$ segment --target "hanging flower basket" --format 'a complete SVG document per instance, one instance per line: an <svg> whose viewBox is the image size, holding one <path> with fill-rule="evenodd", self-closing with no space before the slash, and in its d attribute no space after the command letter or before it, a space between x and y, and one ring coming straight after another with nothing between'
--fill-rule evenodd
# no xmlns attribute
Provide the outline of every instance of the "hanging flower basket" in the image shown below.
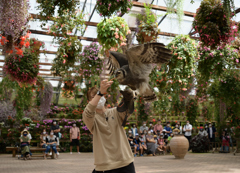
<svg viewBox="0 0 240 173"><path fill-rule="evenodd" d="M60 16L64 14L64 11L68 11L70 13L75 12L75 9L76 7L79 3L79 1L75 0L37 0L37 3L39 3L38 10L40 10L40 14L41 20L48 20L49 18L54 16L56 7L58 7L57 10L58 15Z"/></svg>
<svg viewBox="0 0 240 173"><path fill-rule="evenodd" d="M131 33L127 24L123 18L119 17L115 17L110 19L105 19L100 22L97 26L98 40L99 42L102 46L103 50L109 50L112 48L118 48L121 46L126 45L125 40L126 42L126 36Z"/></svg>
<svg viewBox="0 0 240 173"><path fill-rule="evenodd" d="M157 18L156 14L151 11L151 6L145 5L144 4L144 9L141 13L136 16L138 25L137 34L137 41L141 44L149 42L156 41L157 39L157 37L160 33L160 29L158 29Z"/></svg>
<svg viewBox="0 0 240 173"><path fill-rule="evenodd" d="M101 15L99 16L109 17L113 15L113 14L120 15L124 15L124 14L129 12L132 7L132 0L97 0L96 9L96 11Z"/></svg>
<svg viewBox="0 0 240 173"><path fill-rule="evenodd" d="M67 79L69 80L64 80L64 90L72 90L70 91L75 90L75 80L71 79Z"/></svg>
<svg viewBox="0 0 240 173"><path fill-rule="evenodd" d="M197 12L192 25L195 30L199 33L200 37L200 41L204 42L203 43L203 46L210 46L212 50L216 48L216 47L221 45L224 46L234 40L235 36L237 36L238 27L231 20L227 18L227 13L223 7L223 4L219 1L213 1L207 0L209 1L202 1L200 6L197 10ZM232 16L231 14L230 19Z"/></svg>

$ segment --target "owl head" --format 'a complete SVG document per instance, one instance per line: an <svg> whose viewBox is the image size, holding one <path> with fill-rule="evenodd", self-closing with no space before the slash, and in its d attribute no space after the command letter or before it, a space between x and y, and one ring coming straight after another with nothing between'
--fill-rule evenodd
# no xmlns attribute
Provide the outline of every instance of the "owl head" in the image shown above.
<svg viewBox="0 0 240 173"><path fill-rule="evenodd" d="M127 74L127 73L124 69L120 69L116 71L115 74L116 79L120 81L124 79L125 79L125 78Z"/></svg>

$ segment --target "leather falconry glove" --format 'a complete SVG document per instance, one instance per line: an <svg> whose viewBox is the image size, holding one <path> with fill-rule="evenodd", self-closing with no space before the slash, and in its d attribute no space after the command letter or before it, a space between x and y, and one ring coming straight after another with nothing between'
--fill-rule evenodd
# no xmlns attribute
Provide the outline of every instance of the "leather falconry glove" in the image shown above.
<svg viewBox="0 0 240 173"><path fill-rule="evenodd" d="M120 103L117 107L117 111L120 112L124 112L128 110L128 113L131 114L133 113L134 109L134 100L136 99L136 95L130 88L126 88L123 92L121 89L120 93L124 96L123 97Z"/></svg>

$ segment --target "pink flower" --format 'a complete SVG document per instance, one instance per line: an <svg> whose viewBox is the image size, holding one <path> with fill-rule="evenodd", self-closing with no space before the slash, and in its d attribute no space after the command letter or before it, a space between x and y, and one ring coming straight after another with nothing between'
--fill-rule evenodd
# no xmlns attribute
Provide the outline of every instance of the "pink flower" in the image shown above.
<svg viewBox="0 0 240 173"><path fill-rule="evenodd" d="M236 59L236 62L239 63L239 61L240 60Z"/></svg>
<svg viewBox="0 0 240 173"><path fill-rule="evenodd" d="M125 46L126 44L127 43L123 42L122 41L121 46Z"/></svg>
<svg viewBox="0 0 240 173"><path fill-rule="evenodd" d="M118 27L117 29L116 27L116 31L119 31Z"/></svg>
<svg viewBox="0 0 240 173"><path fill-rule="evenodd" d="M131 34L131 30L127 30L129 31L126 33Z"/></svg>
<svg viewBox="0 0 240 173"><path fill-rule="evenodd" d="M123 24L120 26L125 27L125 25Z"/></svg>
<svg viewBox="0 0 240 173"><path fill-rule="evenodd" d="M64 65L66 62L65 58L63 61Z"/></svg>
<svg viewBox="0 0 240 173"><path fill-rule="evenodd" d="M111 30L114 30L112 27Z"/></svg>
<svg viewBox="0 0 240 173"><path fill-rule="evenodd" d="M115 38L118 39L119 37L119 35L115 35Z"/></svg>

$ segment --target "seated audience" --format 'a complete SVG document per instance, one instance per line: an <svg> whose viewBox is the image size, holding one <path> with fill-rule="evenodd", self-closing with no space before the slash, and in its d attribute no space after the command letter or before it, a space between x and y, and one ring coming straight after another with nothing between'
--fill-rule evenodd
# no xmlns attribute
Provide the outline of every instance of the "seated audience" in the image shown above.
<svg viewBox="0 0 240 173"><path fill-rule="evenodd" d="M52 148L52 149L56 155L56 158L58 158L58 153L56 148L57 142L57 138L54 134L54 132L55 131L51 130L50 135L49 134L46 138L46 142L47 146L44 157L46 160L46 157L51 148Z"/></svg>
<svg viewBox="0 0 240 173"><path fill-rule="evenodd" d="M151 131L148 131L148 134L146 136L147 151L148 155L152 155L155 154L155 141Z"/></svg>
<svg viewBox="0 0 240 173"><path fill-rule="evenodd" d="M41 135L40 136L40 145L42 148L46 148L46 140L47 134L46 133L46 129L43 129L43 131Z"/></svg>
<svg viewBox="0 0 240 173"><path fill-rule="evenodd" d="M29 146L30 144L30 140L28 136L29 132L25 129L21 132L20 143L22 144L20 145L21 149L21 153L25 160L26 160L28 156L30 159L30 150Z"/></svg>
<svg viewBox="0 0 240 173"><path fill-rule="evenodd" d="M143 150L140 139L139 140L139 136L138 133L137 133L133 141L134 145L134 157L136 157L137 150L138 151L140 151L139 155L142 156L143 156Z"/></svg>

